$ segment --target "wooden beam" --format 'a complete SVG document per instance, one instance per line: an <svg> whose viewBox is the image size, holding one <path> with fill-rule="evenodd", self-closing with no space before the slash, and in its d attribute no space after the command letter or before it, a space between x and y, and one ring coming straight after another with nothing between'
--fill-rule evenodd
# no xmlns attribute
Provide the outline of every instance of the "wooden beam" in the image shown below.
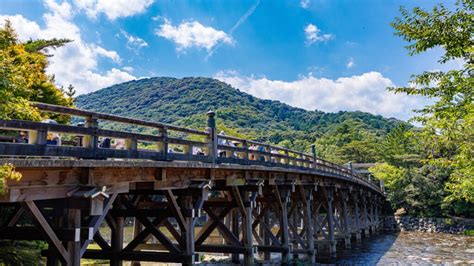
<svg viewBox="0 0 474 266"><path fill-rule="evenodd" d="M243 217L247 217L246 206L245 206L243 201L238 187L236 186L232 186L231 189L232 196L235 202L236 202L240 212L241 213Z"/></svg>
<svg viewBox="0 0 474 266"><path fill-rule="evenodd" d="M3 226L3 227L10 226L14 226L18 221L21 217L25 211L23 207L20 205L14 212L5 222Z"/></svg>
<svg viewBox="0 0 474 266"><path fill-rule="evenodd" d="M171 208L171 211L174 213L176 221L177 221L180 228L182 232L185 232L186 231L185 220L181 211L181 210L171 189L166 189L165 192L165 194Z"/></svg>
<svg viewBox="0 0 474 266"><path fill-rule="evenodd" d="M129 251L134 251L135 248L140 244L151 234L151 230L147 227L146 227L130 242L129 243L123 250L128 252ZM166 215L162 215L157 217L150 223L155 227L158 226L162 223L165 218L166 220Z"/></svg>
<svg viewBox="0 0 474 266"><path fill-rule="evenodd" d="M62 260L65 264L69 264L69 256L68 252L63 245L41 212L33 201L25 201L23 204L30 212L37 223L41 229L49 243L53 245L60 256L61 262Z"/></svg>
<svg viewBox="0 0 474 266"><path fill-rule="evenodd" d="M216 228L218 224L216 220L220 220L224 218L232 209L234 207L225 207L217 217L217 219L212 219L207 222L204 225L201 229L196 237L196 245L199 245L203 243L214 229ZM208 213L210 217L211 215L210 213L214 214L210 208L204 205L203 208Z"/></svg>
<svg viewBox="0 0 474 266"><path fill-rule="evenodd" d="M81 241L79 236L79 239L75 239L67 242L67 250L69 254L69 261L68 265L79 266L80 266L81 252L80 253L81 247ZM68 209L68 227L73 229L80 230L81 222L81 210L79 209Z"/></svg>
<svg viewBox="0 0 474 266"><path fill-rule="evenodd" d="M94 236L97 232L100 226L104 220L111 207L118 195L118 193L113 193L110 197L104 207L104 209L102 215L98 216L93 216L93 217L90 222L89 226L94 228L93 229L93 234ZM93 241L89 239L87 239L82 243L81 252L81 257L85 252L87 248L87 246Z"/></svg>
<svg viewBox="0 0 474 266"><path fill-rule="evenodd" d="M161 231L157 229L153 223L146 217L141 215L139 215L136 217L145 228L150 231L152 235L156 237L158 241L159 241L172 253L179 253L182 251L176 247Z"/></svg>

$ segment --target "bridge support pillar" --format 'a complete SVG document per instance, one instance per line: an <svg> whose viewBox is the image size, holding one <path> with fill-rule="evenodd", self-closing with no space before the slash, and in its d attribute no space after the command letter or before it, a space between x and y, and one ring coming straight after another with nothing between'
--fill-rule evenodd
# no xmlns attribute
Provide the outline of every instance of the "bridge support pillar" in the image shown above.
<svg viewBox="0 0 474 266"><path fill-rule="evenodd" d="M352 204L354 215L354 232L357 244L361 242L361 227L359 203L359 192L360 191L356 190L351 193L352 199Z"/></svg>
<svg viewBox="0 0 474 266"><path fill-rule="evenodd" d="M235 209L230 213L231 219L232 233L237 236L239 236L240 232L239 213L240 212L236 209ZM236 264L240 264L240 257L239 253L234 253L231 255L232 259L232 263Z"/></svg>
<svg viewBox="0 0 474 266"><path fill-rule="evenodd" d="M336 242L334 231L335 231L334 212L334 187L327 186L329 187L325 187L325 190L327 202L327 216L328 226L327 230L329 246L329 252L331 257L336 257L336 248L337 240Z"/></svg>
<svg viewBox="0 0 474 266"><path fill-rule="evenodd" d="M242 223L243 233L244 253L244 265L254 265L254 250L253 246L252 227L252 208L255 204L254 196L252 198L252 193L245 191L244 196L245 200L251 204L246 205L245 212L242 216L243 216Z"/></svg>
<svg viewBox="0 0 474 266"><path fill-rule="evenodd" d="M314 240L314 234L313 225L314 227L312 216L312 202L313 188L306 188L301 185L299 187L303 204L304 224L304 228L306 233L307 251L307 263L313 265L316 263L316 252Z"/></svg>
<svg viewBox="0 0 474 266"><path fill-rule="evenodd" d="M375 207L375 229L377 233L380 232L380 216L379 218L380 212L380 204L378 203L381 199L378 197L376 197L375 202L376 200Z"/></svg>
<svg viewBox="0 0 474 266"><path fill-rule="evenodd" d="M369 226L370 227L368 219L367 203L367 199L366 195L362 195L362 207L363 225L363 230L365 238L370 236Z"/></svg>
<svg viewBox="0 0 474 266"><path fill-rule="evenodd" d="M288 189L279 190L278 186L275 185L275 191L277 195L276 196L280 210L280 228L282 236L282 246L283 250L282 255L282 265L289 265L292 260L292 249L290 245L289 225L288 220L288 211L287 207L289 200L289 193Z"/></svg>
<svg viewBox="0 0 474 266"><path fill-rule="evenodd" d="M77 239L72 240L74 241L68 241L67 244L67 248L69 255L69 260L68 265L75 266L80 266L80 261L81 257L80 253L81 249L81 244L80 237ZM76 232L80 232L81 228L81 210L79 209L68 209L67 226L69 229L73 229Z"/></svg>
<svg viewBox="0 0 474 266"><path fill-rule="evenodd" d="M119 254L123 247L123 239L124 221L124 217L115 217L114 222L115 222L114 226L111 226L112 232L111 240L111 244L112 252L113 252L112 257L110 261L110 265L117 266L119 266L123 264L122 260L120 259Z"/></svg>
<svg viewBox="0 0 474 266"><path fill-rule="evenodd" d="M342 208L343 224L343 228L344 240L345 248L350 248L351 246L350 237L351 233L350 230L349 217L347 205L348 197L347 191L345 190L341 190L341 200Z"/></svg>
<svg viewBox="0 0 474 266"><path fill-rule="evenodd" d="M264 231L264 226L260 225L263 230L262 231L264 239L264 244L265 246L269 246L270 244L270 233L265 230ZM270 223L270 213L268 210L264 215L263 222L270 228L274 227L273 226L273 223ZM271 256L270 252L266 251L264 253L264 259L265 261L269 261L271 257ZM268 202L267 204L269 204ZM263 209L262 211L264 211Z"/></svg>
<svg viewBox="0 0 474 266"><path fill-rule="evenodd" d="M189 214L185 215L184 222L185 229L184 236L184 253L186 256L184 260L183 265L195 265L195 226L196 216L193 211ZM193 196L184 196L183 199L183 206L185 210L195 210L193 204Z"/></svg>
<svg viewBox="0 0 474 266"><path fill-rule="evenodd" d="M135 238L140 234L143 229L143 227L141 223L139 222L137 218L134 218L133 221L134 221L133 236ZM133 266L139 266L141 265L140 261L132 261L131 264Z"/></svg>

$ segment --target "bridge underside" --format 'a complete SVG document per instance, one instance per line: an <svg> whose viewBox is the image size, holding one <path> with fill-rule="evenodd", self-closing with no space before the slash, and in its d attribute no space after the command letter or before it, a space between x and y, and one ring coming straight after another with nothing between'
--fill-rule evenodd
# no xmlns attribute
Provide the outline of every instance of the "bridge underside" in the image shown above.
<svg viewBox="0 0 474 266"><path fill-rule="evenodd" d="M10 159L0 160L0 164L11 162L24 177L19 181L7 180L8 192L0 198L1 206L9 207L10 215L0 227L0 239L33 240L46 240L50 247L42 253L47 259L48 265L79 265L81 258L102 259L110 261L110 265L119 265L124 261L133 261L133 265L138 265L139 261L193 263L204 253L228 254L233 262L248 265L254 264L257 260L269 260L272 254L278 254L283 265L296 258L315 264L317 253L327 253L332 256L336 256L336 246L349 247L353 241L361 241L361 236L377 232L384 196L352 179L334 178L327 174L321 175L314 171L300 171L256 166L228 165L215 165L191 162L155 162L76 160L44 160ZM126 226L133 224L133 236L124 234Z"/></svg>

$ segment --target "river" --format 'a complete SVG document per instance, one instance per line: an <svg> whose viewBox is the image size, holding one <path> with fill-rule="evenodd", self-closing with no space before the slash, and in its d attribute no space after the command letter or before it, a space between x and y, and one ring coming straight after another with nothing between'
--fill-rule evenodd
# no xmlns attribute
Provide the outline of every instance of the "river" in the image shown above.
<svg viewBox="0 0 474 266"><path fill-rule="evenodd" d="M360 244L353 244L353 248L346 250L342 249L338 249L338 255L336 259L332 259L319 252L317 259L318 264L355 265L431 265L435 264L440 265L474 265L474 236L455 235L436 233L410 232L402 232L398 233L386 233L373 236L367 239L363 239ZM223 265L232 265L227 257L220 254L206 254L206 261L202 262L202 265L210 266ZM263 263L259 265L278 265L280 258L277 254L273 254L273 261L269 263ZM170 263L156 263L144 262L140 265L170 265L175 266L180 264ZM90 265L98 263L89 261ZM129 261L123 265L130 265ZM302 263L298 265L306 265Z"/></svg>
<svg viewBox="0 0 474 266"><path fill-rule="evenodd" d="M364 239L362 243L355 246L348 250L338 250L338 257L333 260L323 256L318 258L318 262L332 264L340 264L351 265L355 264L364 265L395 265L399 264L404 265L409 264L413 265L444 264L474 265L474 237L472 236L441 234L416 232L401 232L397 234L383 234Z"/></svg>

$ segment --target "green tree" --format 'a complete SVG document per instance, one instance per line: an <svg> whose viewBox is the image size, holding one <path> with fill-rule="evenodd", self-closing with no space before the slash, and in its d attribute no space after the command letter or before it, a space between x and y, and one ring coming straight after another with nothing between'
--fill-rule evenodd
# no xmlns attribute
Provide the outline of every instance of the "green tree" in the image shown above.
<svg viewBox="0 0 474 266"><path fill-rule="evenodd" d="M19 119L40 120L46 116L31 106L30 101L35 101L68 106L72 106L72 100L64 95L62 91L54 85L53 79L46 74L46 68L48 64L47 57L44 50L48 48L56 48L61 46L70 41L61 39L29 41L25 43L18 42L18 37L11 24L10 21L6 20L4 26L0 28L0 119ZM53 117L63 122L68 120L66 117Z"/></svg>
<svg viewBox="0 0 474 266"><path fill-rule="evenodd" d="M462 68L445 71L426 71L418 75L414 75L411 81L411 86L389 89L397 93L405 93L409 95L421 95L432 99L434 103L418 111L418 115L414 119L422 124L423 128L417 134L418 140L423 143L426 159L424 163L434 166L440 171L449 173L449 180L445 187L449 193L444 200L448 202L462 201L472 204L474 203L474 162L473 158L474 148L474 109L473 96L474 80L473 76L474 52L474 16L473 11L474 1L470 0L457 1L455 10L450 10L441 4L436 6L430 11L426 11L420 8L415 8L411 11L401 7L401 16L392 23L397 35L409 42L407 48L410 55L419 54L433 48L440 48L444 52L438 62L444 64L451 60L455 60L462 64Z"/></svg>

